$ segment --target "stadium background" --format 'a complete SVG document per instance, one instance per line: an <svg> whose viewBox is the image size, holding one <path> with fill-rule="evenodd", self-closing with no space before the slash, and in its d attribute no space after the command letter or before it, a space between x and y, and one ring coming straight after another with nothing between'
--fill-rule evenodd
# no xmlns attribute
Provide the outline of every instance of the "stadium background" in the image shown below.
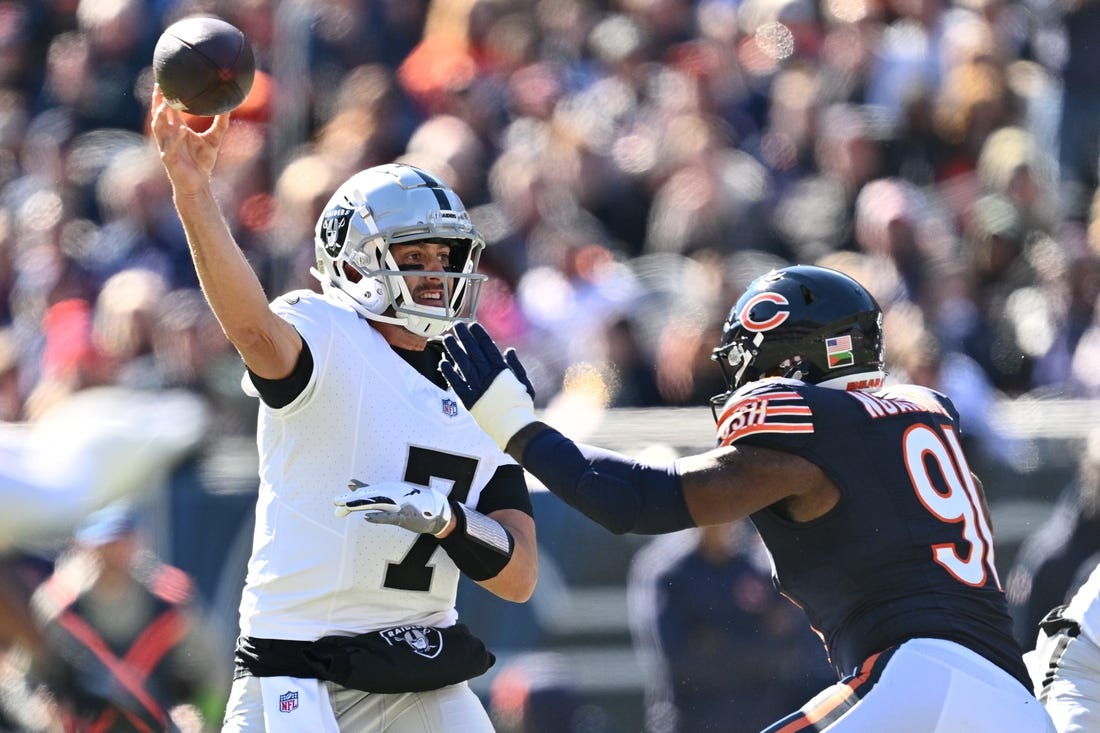
<svg viewBox="0 0 1100 733"><path fill-rule="evenodd" d="M1100 228L1095 207L1100 109L1100 3L1029 0L8 0L0 0L0 421L33 423L83 390L104 385L188 392L209 410L203 445L140 498L146 527L161 557L193 574L213 635L229 656L256 488L253 404L239 391L240 365L202 302L160 165L145 139L152 48L161 29L188 12L216 13L246 30L262 73L234 121L218 169L218 193L235 234L271 294L311 285L312 229L321 202L354 169L401 157L433 171L458 190L489 242L481 319L501 343L517 346L539 391L539 407L568 432L626 452L698 450L711 444L708 396L723 389L709 354L733 296L751 277L776 264L805 260L842 268L865 282L886 310L888 364L893 376L941 388L956 399L993 511L1003 578L1023 538L1044 520L1100 423ZM534 600L521 608L492 603L475 588L463 586L460 610L506 659L532 649L567 651L575 679L635 730L641 670L630 652L623 573L643 540L611 537L540 492L536 497L544 566Z"/></svg>

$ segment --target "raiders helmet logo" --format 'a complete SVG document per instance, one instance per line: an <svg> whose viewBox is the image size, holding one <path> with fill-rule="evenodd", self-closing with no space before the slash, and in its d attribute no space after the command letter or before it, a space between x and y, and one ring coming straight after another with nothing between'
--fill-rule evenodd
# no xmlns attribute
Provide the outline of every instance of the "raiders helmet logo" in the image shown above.
<svg viewBox="0 0 1100 733"><path fill-rule="evenodd" d="M761 332L773 329L785 322L790 315L790 311L779 306L789 305L787 298L781 294L773 292L764 292L756 295L749 299L738 315L738 320L745 329L752 332ZM774 312L770 316L761 319L761 314L754 314L753 309L764 303L770 303L776 306ZM765 308L763 311L767 312L771 309Z"/></svg>
<svg viewBox="0 0 1100 733"><path fill-rule="evenodd" d="M352 210L339 206L335 206L324 213L320 224L325 250L330 257L336 257L340 252L344 244L353 212Z"/></svg>
<svg viewBox="0 0 1100 733"><path fill-rule="evenodd" d="M421 626L400 626L377 632L392 646L406 646L412 651L428 659L435 659L443 649L443 640L440 631L434 628Z"/></svg>

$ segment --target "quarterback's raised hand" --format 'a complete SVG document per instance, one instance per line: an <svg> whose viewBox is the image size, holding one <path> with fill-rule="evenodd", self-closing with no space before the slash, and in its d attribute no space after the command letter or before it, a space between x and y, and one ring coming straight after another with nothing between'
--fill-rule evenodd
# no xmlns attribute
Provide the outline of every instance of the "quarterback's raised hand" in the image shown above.
<svg viewBox="0 0 1100 733"><path fill-rule="evenodd" d="M496 344L481 325L458 323L443 341L446 353L439 366L440 371L478 423L502 450L519 430L536 420L533 403L534 390L514 349L509 349L502 355Z"/></svg>
<svg viewBox="0 0 1100 733"><path fill-rule="evenodd" d="M397 525L415 533L437 535L445 530L451 521L452 510L447 496L431 488L397 481L367 485L354 480L349 486L351 490L334 498L336 516L342 517L354 512L361 512L365 520L371 523Z"/></svg>
<svg viewBox="0 0 1100 733"><path fill-rule="evenodd" d="M154 85L151 107L152 114L150 128L153 138L157 145L161 160L177 194L191 196L208 186L221 146L229 127L230 114L215 115L209 128L199 133L189 127L182 113L168 105L158 85Z"/></svg>

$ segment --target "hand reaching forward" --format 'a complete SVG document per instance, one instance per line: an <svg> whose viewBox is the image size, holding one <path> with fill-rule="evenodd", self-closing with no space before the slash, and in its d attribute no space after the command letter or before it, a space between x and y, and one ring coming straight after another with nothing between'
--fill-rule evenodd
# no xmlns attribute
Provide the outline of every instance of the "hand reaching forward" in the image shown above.
<svg viewBox="0 0 1100 733"><path fill-rule="evenodd" d="M226 132L229 126L229 114L217 115L208 129L201 133L191 129L187 124L182 113L168 105L159 87L153 86L151 131L160 153L161 160L172 184L174 193L178 195L193 195L208 185Z"/></svg>
<svg viewBox="0 0 1100 733"><path fill-rule="evenodd" d="M484 328L478 322L469 326L459 322L443 341L446 353L439 366L440 371L478 423L503 451L518 430L537 420L533 408L534 389L514 349L508 349L503 355Z"/></svg>
<svg viewBox="0 0 1100 733"><path fill-rule="evenodd" d="M362 512L365 520L372 523L395 525L420 534L429 534L437 536L447 528L451 521L452 511L447 496L429 487L415 485L397 481L367 485L354 480L348 487L353 489L334 498L336 516L343 517L352 512Z"/></svg>

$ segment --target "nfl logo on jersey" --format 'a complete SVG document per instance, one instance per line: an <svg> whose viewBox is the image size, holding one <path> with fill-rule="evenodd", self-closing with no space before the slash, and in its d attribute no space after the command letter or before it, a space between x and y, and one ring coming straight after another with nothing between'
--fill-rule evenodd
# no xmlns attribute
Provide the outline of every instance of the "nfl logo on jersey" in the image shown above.
<svg viewBox="0 0 1100 733"><path fill-rule="evenodd" d="M453 400L445 398L442 401L442 412L449 417L455 417L458 413L458 404Z"/></svg>
<svg viewBox="0 0 1100 733"><path fill-rule="evenodd" d="M296 691L289 691L279 696L280 712L287 713L292 712L298 708L298 699L299 693Z"/></svg>

